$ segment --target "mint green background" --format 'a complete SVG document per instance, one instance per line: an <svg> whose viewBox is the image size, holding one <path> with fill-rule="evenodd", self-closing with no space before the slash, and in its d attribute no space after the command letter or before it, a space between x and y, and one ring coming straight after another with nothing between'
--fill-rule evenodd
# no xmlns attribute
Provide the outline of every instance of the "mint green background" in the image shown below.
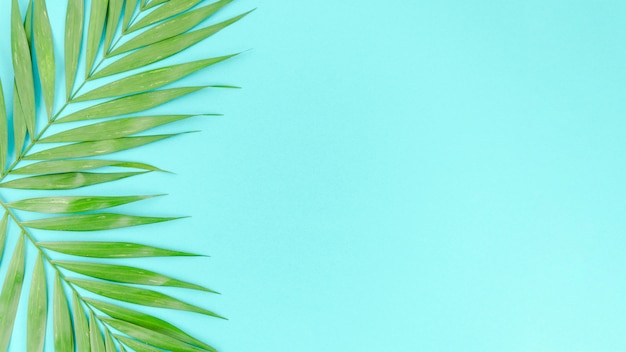
<svg viewBox="0 0 626 352"><path fill-rule="evenodd" d="M167 197L124 208L135 213L193 216L178 222L101 234L92 237L128 239L210 254L211 258L138 262L142 265L213 287L221 296L179 291L180 296L230 317L228 323L190 314L164 313L187 330L203 335L224 352L264 351L533 352L614 352L626 350L626 282L624 278L626 213L624 156L626 59L624 21L626 2L605 0L593 1L422 1L300 2L257 0L233 3L220 18L258 6L251 16L191 51L189 56L215 55L250 49L241 56L188 79L189 84L215 83L241 85L243 90L209 90L178 101L163 111L222 112L226 117L198 118L165 130L204 130L119 156L151 162L178 174L150 174L101 189L105 193L170 193ZM10 57L1 56L2 78L9 77ZM7 50L7 25L3 10L1 46ZM52 13L55 23L62 23L62 10Z"/></svg>

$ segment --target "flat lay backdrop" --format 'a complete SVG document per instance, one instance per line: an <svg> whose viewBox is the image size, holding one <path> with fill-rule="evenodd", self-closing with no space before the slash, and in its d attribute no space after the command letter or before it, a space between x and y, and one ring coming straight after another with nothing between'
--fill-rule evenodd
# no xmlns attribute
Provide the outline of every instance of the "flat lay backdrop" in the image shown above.
<svg viewBox="0 0 626 352"><path fill-rule="evenodd" d="M488 352L614 352L626 350L626 167L626 1L540 0L513 1L463 0L316 1L238 0L215 19L258 7L249 17L190 51L188 55L245 53L191 77L185 83L240 85L242 90L207 90L177 101L163 111L220 112L226 116L194 119L163 130L203 130L119 156L129 159L147 161L177 174L149 174L120 183L102 192L170 195L128 207L139 214L192 215L176 222L118 231L110 237L205 253L212 257L155 262L146 260L140 263L221 291L221 296L182 291L182 297L229 317L229 322L189 314L163 313L184 328L201 336L224 352L349 352L353 351ZM8 0L1 1L0 24L0 72L7 88L10 78ZM64 6L48 0L54 28L63 28ZM23 351L14 343L11 351Z"/></svg>

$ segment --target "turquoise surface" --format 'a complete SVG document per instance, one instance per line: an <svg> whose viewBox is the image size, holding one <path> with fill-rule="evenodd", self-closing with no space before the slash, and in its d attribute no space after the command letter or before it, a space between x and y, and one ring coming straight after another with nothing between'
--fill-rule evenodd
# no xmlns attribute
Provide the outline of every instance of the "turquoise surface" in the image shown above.
<svg viewBox="0 0 626 352"><path fill-rule="evenodd" d="M510 1L414 0L317 2L256 0L234 2L219 18L258 7L248 18L189 52L188 56L218 55L250 49L238 57L188 78L184 84L239 84L243 90L207 90L176 102L160 111L220 112L224 117L197 118L163 130L203 130L119 156L150 162L177 174L154 173L101 188L99 193L170 193L166 196L123 208L136 214L191 215L189 219L89 237L127 239L209 254L210 258L138 261L142 265L220 290L220 296L189 292L168 291L229 317L229 322L173 312L162 313L225 352L313 351L474 352L616 352L626 350L623 328L626 323L625 191L626 73L625 1ZM8 52L8 2L0 12L0 52ZM63 7L50 9L56 29L63 27ZM0 55L3 81L10 78L10 56ZM14 342L10 351L24 350Z"/></svg>

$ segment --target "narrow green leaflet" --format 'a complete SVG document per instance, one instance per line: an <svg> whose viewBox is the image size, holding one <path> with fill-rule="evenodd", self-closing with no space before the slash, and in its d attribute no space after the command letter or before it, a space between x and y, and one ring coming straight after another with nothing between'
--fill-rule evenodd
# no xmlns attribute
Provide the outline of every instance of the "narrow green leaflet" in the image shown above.
<svg viewBox="0 0 626 352"><path fill-rule="evenodd" d="M58 122L69 122L112 117L135 113L150 109L205 88L204 85L200 87L194 87L176 88L161 90L138 94L120 98L106 102L78 111L58 120Z"/></svg>
<svg viewBox="0 0 626 352"><path fill-rule="evenodd" d="M72 299L73 312L73 316L75 335L75 339L76 343L77 351L90 351L90 328L86 313L76 292L73 292Z"/></svg>
<svg viewBox="0 0 626 352"><path fill-rule="evenodd" d="M20 97L19 92L16 85L14 85L14 114L13 118L14 136L14 142L16 154L21 154L24 145L24 141L26 137L27 132L27 128L26 117L23 111L22 107L22 103Z"/></svg>
<svg viewBox="0 0 626 352"><path fill-rule="evenodd" d="M109 182L129 177L145 173L145 172L106 173L71 172L67 173L28 177L2 183L0 183L0 188L26 189L37 190L64 190L78 188L103 183Z"/></svg>
<svg viewBox="0 0 626 352"><path fill-rule="evenodd" d="M147 343L156 347L171 351L184 352L204 352L207 350L192 346L163 334L120 320L104 317L99 318L113 328L141 341L145 341Z"/></svg>
<svg viewBox="0 0 626 352"><path fill-rule="evenodd" d="M221 0L216 2L172 18L158 24L140 33L123 44L111 52L112 56L127 52L136 49L173 37L177 36L193 28L205 20L224 6L233 0Z"/></svg>
<svg viewBox="0 0 626 352"><path fill-rule="evenodd" d="M33 8L34 4L33 5L33 0L29 0L29 4L28 4L25 18L24 23L25 33L28 43L31 43L32 37Z"/></svg>
<svg viewBox="0 0 626 352"><path fill-rule="evenodd" d="M0 351L6 351L10 341L12 333L24 279L24 275L25 265L24 260L25 252L24 235L20 235L14 251L13 256L8 268L0 296Z"/></svg>
<svg viewBox="0 0 626 352"><path fill-rule="evenodd" d="M109 52L113 39L116 30L119 25L124 4L124 0L109 0L108 14L107 23L105 34L104 48L105 54Z"/></svg>
<svg viewBox="0 0 626 352"><path fill-rule="evenodd" d="M125 5L123 20L123 22L122 33L126 33L129 27L131 19L132 19L137 7L137 0L126 0Z"/></svg>
<svg viewBox="0 0 626 352"><path fill-rule="evenodd" d="M21 108L27 128L31 135L34 136L35 120L35 98L34 81L32 69L32 63L28 41L25 32L19 8L19 4L17 0L13 0L12 5L11 28L11 42L13 65L16 85L16 89L19 93L19 100Z"/></svg>
<svg viewBox="0 0 626 352"><path fill-rule="evenodd" d="M216 33L246 16L249 12L243 14L211 26L164 40L140 49L127 55L107 66L94 75L92 78L100 78L142 67L162 60L186 49Z"/></svg>
<svg viewBox="0 0 626 352"><path fill-rule="evenodd" d="M27 347L27 352L36 352L43 351L46 333L47 313L47 292L46 277L42 255L40 254L37 258L33 273L29 297L28 314Z"/></svg>
<svg viewBox="0 0 626 352"><path fill-rule="evenodd" d="M14 170L9 173L13 175L36 175L47 174L64 173L89 170L106 167L132 168L150 171L165 171L153 166L143 163L109 160L87 159L81 159L77 160L59 160L38 162Z"/></svg>
<svg viewBox="0 0 626 352"><path fill-rule="evenodd" d="M8 137L7 114L6 105L3 87L1 79L0 82L0 174L4 174L8 152Z"/></svg>
<svg viewBox="0 0 626 352"><path fill-rule="evenodd" d="M105 352L105 348L103 336L101 334L97 324L96 319L92 311L90 311L90 330L91 348L91 352Z"/></svg>
<svg viewBox="0 0 626 352"><path fill-rule="evenodd" d="M124 336L122 335L117 335L117 334L113 336L130 348L137 352L163 352L163 350L138 341Z"/></svg>
<svg viewBox="0 0 626 352"><path fill-rule="evenodd" d="M193 289L213 293L218 292L194 284L182 281L152 271L134 267L117 265L94 263L63 261L53 261L53 264L70 271L87 276L104 280L123 283L142 285L175 287Z"/></svg>
<svg viewBox="0 0 626 352"><path fill-rule="evenodd" d="M52 32L45 1L43 0L35 0L34 5L33 21L34 41L34 45L36 52L36 56L45 104L49 119L53 117L53 111L55 91L55 76L56 70Z"/></svg>
<svg viewBox="0 0 626 352"><path fill-rule="evenodd" d="M102 38L105 21L108 5L108 0L93 0L91 6L86 49L86 68L85 77L89 77L96 59L97 52Z"/></svg>
<svg viewBox="0 0 626 352"><path fill-rule="evenodd" d="M78 63L82 39L84 11L84 0L68 0L68 4L66 17L65 40L65 64L66 86L66 100L69 100L72 94L78 67Z"/></svg>
<svg viewBox="0 0 626 352"><path fill-rule="evenodd" d="M23 160L52 160L87 157L104 155L134 148L168 138L177 134L170 134L168 135L157 135L119 138L115 139L95 141L84 142L67 145L49 149L29 155L25 156Z"/></svg>
<svg viewBox="0 0 626 352"><path fill-rule="evenodd" d="M100 311L113 318L131 323L173 338L204 349L210 351L216 352L216 350L211 346L191 336L175 326L165 321L150 315L127 308L97 300L91 299L86 299L86 302Z"/></svg>
<svg viewBox="0 0 626 352"><path fill-rule="evenodd" d="M55 279L53 298L53 319L54 341L55 352L73 352L74 350L73 327L67 300L62 285L58 272Z"/></svg>
<svg viewBox="0 0 626 352"><path fill-rule="evenodd" d="M105 330L105 352L115 352L117 351L115 343L110 333L107 328L107 330Z"/></svg>
<svg viewBox="0 0 626 352"><path fill-rule="evenodd" d="M201 2L203 0L180 0L176 1L171 1L146 15L139 20L133 25L129 29L129 33L146 27L153 24L161 21L170 17L175 16L193 7Z"/></svg>
<svg viewBox="0 0 626 352"><path fill-rule="evenodd" d="M199 70L233 57L234 55L229 55L175 65L159 68L132 75L102 86L75 98L75 101L84 101L107 98L139 93L159 88L179 80Z"/></svg>
<svg viewBox="0 0 626 352"><path fill-rule="evenodd" d="M104 297L126 302L147 306L170 309L194 312L224 319L225 318L213 312L187 303L167 295L154 291L145 289L122 285L83 279L68 278L67 280L84 289Z"/></svg>
<svg viewBox="0 0 626 352"><path fill-rule="evenodd" d="M159 115L155 116L146 116L125 118L102 122L72 129L55 134L41 140L40 143L51 143L74 142L94 141L112 139L126 137L156 127L195 116L196 115Z"/></svg>
<svg viewBox="0 0 626 352"><path fill-rule="evenodd" d="M0 221L0 265L2 262L3 254L6 241L6 235L8 223L8 212L6 212L3 216Z"/></svg>
<svg viewBox="0 0 626 352"><path fill-rule="evenodd" d="M33 212L57 214L68 213L75 213L99 210L118 206L138 201L155 197L154 194L150 196L69 196L47 197L26 199L6 204L11 208L21 210Z"/></svg>
<svg viewBox="0 0 626 352"><path fill-rule="evenodd" d="M152 0L144 7L146 10L159 5L167 2L171 0Z"/></svg>
<svg viewBox="0 0 626 352"><path fill-rule="evenodd" d="M65 254L77 256L97 258L133 258L156 257L185 256L198 256L200 255L185 252L175 251L140 244L124 242L92 242L76 241L74 242L39 242L38 245L43 248Z"/></svg>
<svg viewBox="0 0 626 352"><path fill-rule="evenodd" d="M23 222L22 225L26 227L45 230L58 231L97 231L143 225L179 219L175 217L154 217L134 216L122 214L110 213L99 213L95 214L76 215L50 218Z"/></svg>

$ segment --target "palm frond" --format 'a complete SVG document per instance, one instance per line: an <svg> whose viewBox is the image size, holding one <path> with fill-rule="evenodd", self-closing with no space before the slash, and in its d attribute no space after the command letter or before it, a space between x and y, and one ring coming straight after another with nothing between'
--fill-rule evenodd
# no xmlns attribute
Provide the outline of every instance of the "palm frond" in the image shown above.
<svg viewBox="0 0 626 352"><path fill-rule="evenodd" d="M188 257L200 255L130 242L72 240L49 242L39 242L31 231L103 231L175 220L179 217L140 216L109 209L163 195L98 195L93 192L63 195L63 191L103 184L163 169L137 161L94 158L136 148L181 134L145 134L149 130L196 116L190 113L174 115L148 114L149 110L208 87L229 86L168 86L206 68L233 57L236 53L159 67L154 65L191 47L243 18L247 13L195 29L233 0L179 0L68 0L65 17L63 57L55 57L54 33L60 30L51 26L46 0L30 0L25 14L21 14L18 0L11 0L11 53L14 75L12 112L7 112L6 94L0 81L0 206L4 212L0 219L0 266L6 267L0 293L0 352L14 346L16 350L43 351L51 329L54 351L216 351L216 349L165 320L127 306L164 308L222 318L218 313L159 291L162 286L217 294L209 288L136 266L113 264L104 260L156 257ZM57 191L54 195L31 198L23 196L8 202L2 194L2 189L11 189L14 196L22 190ZM27 318L23 325L16 324L18 307L26 305ZM27 329L27 343L12 340L16 329ZM31 247L38 252L33 266L27 265L26 250ZM40 214L34 219L23 220L17 212ZM56 76L56 63L63 63L63 80ZM64 105L56 106L57 97L64 97ZM51 315L52 329L46 328ZM8 144L12 135L14 142L13 148ZM48 117L43 121L36 121L42 115ZM99 79L109 77L105 84Z"/></svg>

